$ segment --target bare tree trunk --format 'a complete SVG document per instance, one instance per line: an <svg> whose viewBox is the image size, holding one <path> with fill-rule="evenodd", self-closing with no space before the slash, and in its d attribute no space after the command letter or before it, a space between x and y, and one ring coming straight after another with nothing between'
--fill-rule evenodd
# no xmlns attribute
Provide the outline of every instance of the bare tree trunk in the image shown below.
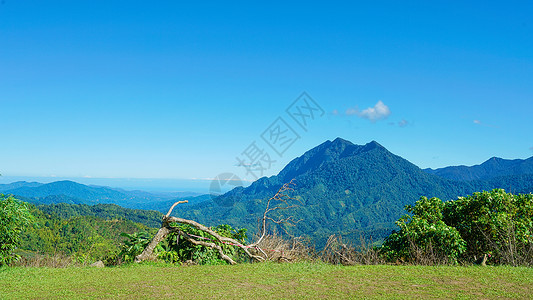
<svg viewBox="0 0 533 300"><path fill-rule="evenodd" d="M164 216L163 215L162 225L148 246L144 249L142 253L135 257L135 262L140 262L153 257L153 253L156 246L166 238L170 233L177 232L187 240L196 245L200 245L215 249L219 252L221 258L231 264L236 264L236 262L224 253L222 247L212 242L198 241L186 233L176 228L170 226L170 223L176 223L187 224L192 226L213 236L218 241L222 243L226 242L239 247L252 259L259 261L263 261L263 257L254 255L250 253L247 247L234 239L222 236L217 233L213 230L197 222L190 220L174 217L170 217L171 212L176 205L188 201L181 201L175 203L170 209L168 213Z"/></svg>
<svg viewBox="0 0 533 300"><path fill-rule="evenodd" d="M153 252L155 248L159 243L165 239L167 235L174 231L174 230L168 227L161 227L156 234L148 246L144 249L142 253L135 257L135 262L140 262L153 257Z"/></svg>
<svg viewBox="0 0 533 300"><path fill-rule="evenodd" d="M233 265L237 263L233 259L225 254L221 246L213 242L199 241L192 236L174 227L170 227L170 223L177 223L186 224L211 235L220 243L225 243L239 247L253 260L258 261L262 261L268 258L266 254L258 245L266 234L266 221L270 220L278 224L292 221L292 217L278 220L275 220L268 216L268 213L280 209L286 209L294 207L296 205L289 205L287 200L296 200L287 195L285 191L292 190L293 181L283 185L278 191L275 196L269 199L262 220L261 234L258 241L248 246L242 244L237 240L227 237L222 236L210 228L192 220L175 217L171 217L170 215L175 206L181 203L187 203L187 200L174 203L169 210L167 214L163 216L161 227L150 243L141 254L135 257L135 262L140 262L153 257L153 252L157 245L167 237L169 233L177 232L187 240L195 245L200 245L214 249L218 251L222 259ZM252 254L248 248L254 248L261 252L265 257ZM286 205L281 207L275 205L271 208L270 204L274 200Z"/></svg>
<svg viewBox="0 0 533 300"><path fill-rule="evenodd" d="M180 235L184 237L185 239L189 241L195 245L200 245L216 249L219 253L222 259L226 261L232 265L236 264L236 262L224 253L222 247L214 243L206 242L202 241L198 241L193 238L187 234L183 232L180 232Z"/></svg>

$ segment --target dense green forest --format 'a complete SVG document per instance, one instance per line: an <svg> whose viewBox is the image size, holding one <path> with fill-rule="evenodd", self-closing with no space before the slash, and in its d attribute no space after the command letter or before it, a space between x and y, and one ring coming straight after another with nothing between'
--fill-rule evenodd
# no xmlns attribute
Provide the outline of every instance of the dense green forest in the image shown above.
<svg viewBox="0 0 533 300"><path fill-rule="evenodd" d="M38 206L30 205L29 210L35 220L22 231L19 248L25 250L41 254L60 254L73 256L82 261L93 261L120 251L125 238L120 235L123 233L133 233L143 231L155 231L144 224L132 221L128 217L150 224L155 225L154 212L139 212L135 214L124 214L124 209L114 205L99 205L95 206L61 204L57 205L42 205Z"/></svg>
<svg viewBox="0 0 533 300"><path fill-rule="evenodd" d="M404 207L408 213L396 221L397 229L387 236L383 245L366 249L362 256L371 254L375 262L393 262L423 264L446 264L469 263L478 258L483 258L482 263L517 265L533 265L533 194L512 194L500 189L495 189L490 192L481 192L444 202L436 197L422 197L412 205ZM11 196L2 196L0 198L1 234L0 265L13 263L19 254L63 255L68 256L82 263L103 260L108 264L131 262L148 244L157 230L123 217L128 215L139 220L154 218L157 212L128 210L114 205L53 205L37 206L23 202ZM202 264L225 264L215 249L180 239L181 232L219 245L220 249L236 261L244 262L249 260L235 244L219 243L208 233L185 224L176 224L172 227L180 230L171 234L156 247L154 253L157 258L171 263L190 261ZM219 225L211 228L218 234L235 239L240 243L247 243L247 229L235 229L229 225ZM344 244L333 255L322 259L339 263L334 257L341 253L342 258L339 262L345 263L350 254ZM299 250L299 255L309 259L317 249L308 244ZM291 203L281 202L281 206L275 203L273 207L282 207ZM329 238L326 248L333 249ZM285 199L292 199L287 194Z"/></svg>
<svg viewBox="0 0 533 300"><path fill-rule="evenodd" d="M106 219L119 219L130 220L134 222L143 224L149 227L159 227L161 223L161 212L136 209L129 209L113 204L98 204L94 205L57 203L59 204L41 205L37 205L36 208L41 211L47 214L56 216L63 219L67 219L80 216L91 216ZM167 208L168 211L169 206Z"/></svg>

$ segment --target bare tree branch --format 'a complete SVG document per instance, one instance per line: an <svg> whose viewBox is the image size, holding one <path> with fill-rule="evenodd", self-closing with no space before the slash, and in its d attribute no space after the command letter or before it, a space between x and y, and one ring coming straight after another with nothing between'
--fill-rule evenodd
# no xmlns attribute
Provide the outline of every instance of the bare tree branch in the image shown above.
<svg viewBox="0 0 533 300"><path fill-rule="evenodd" d="M140 255L136 256L135 262L139 262L153 257L153 252L156 246L167 237L169 233L177 232L187 240L196 245L201 245L212 248L217 249L222 259L226 260L229 264L236 264L233 260L223 253L222 247L214 243L210 243L196 240L191 236L175 227L173 227L169 224L174 223L188 224L213 236L219 243L229 243L242 249L250 258L258 261L262 261L263 257L251 254L247 246L243 245L238 241L234 239L220 235L213 230L195 221L176 217L170 217L170 215L175 206L182 203L187 203L187 200L174 203L166 215L163 216L162 225L150 243Z"/></svg>
<svg viewBox="0 0 533 300"><path fill-rule="evenodd" d="M285 183L277 192L276 194L267 201L267 205L263 214L261 221L260 238L255 242L249 246L256 247L263 240L266 235L266 224L268 220L269 220L277 224L287 223L285 224L293 225L302 220L295 221L292 216L285 218L281 218L276 220L269 216L269 212L270 213L277 210L284 210L294 208L299 205L290 204L289 201L300 201L296 198L292 197L287 193L294 190L293 186L295 186L294 179L289 182L290 183ZM272 204L273 200L276 203Z"/></svg>
<svg viewBox="0 0 533 300"><path fill-rule="evenodd" d="M261 234L257 242L249 245L243 245L237 240L219 235L216 231L195 221L176 217L171 217L170 215L175 207L180 204L189 202L187 200L174 203L170 208L167 214L162 217L162 223L161 227L150 243L140 255L136 256L135 262L139 262L153 257L153 253L156 246L170 234L176 232L194 245L200 245L218 250L221 258L231 264L237 264L234 260L225 254L221 246L213 242L201 241L175 227L171 226L171 223L187 224L214 237L218 243L223 243L230 244L241 248L250 259L257 261L263 261L269 257L265 251L257 245L263 240L266 235L266 229L267 221L271 221L277 224L286 224L293 226L301 220L296 221L292 216L285 218L273 219L269 214L278 210L284 210L296 207L298 205L291 204L290 201L300 201L297 199L289 196L288 192L293 191L293 179L290 182L283 185L274 196L269 199L261 220ZM261 252L263 256L255 255L250 252L251 247Z"/></svg>
<svg viewBox="0 0 533 300"><path fill-rule="evenodd" d="M226 261L232 265L236 264L236 262L224 253L222 248L221 246L214 243L196 240L192 237L186 233L182 231L179 231L179 234L185 238L187 240L195 245L200 245L216 249L219 253L222 259Z"/></svg>
<svg viewBox="0 0 533 300"><path fill-rule="evenodd" d="M188 203L188 200L182 200L184 201L179 201L173 204L165 216L167 218L169 217L172 211L176 205L184 203Z"/></svg>
<svg viewBox="0 0 533 300"><path fill-rule="evenodd" d="M173 228L165 227L161 227L156 234L150 243L143 251L143 252L135 257L135 262L140 262L153 257L153 252L157 245L167 237L167 235L175 231L175 229Z"/></svg>

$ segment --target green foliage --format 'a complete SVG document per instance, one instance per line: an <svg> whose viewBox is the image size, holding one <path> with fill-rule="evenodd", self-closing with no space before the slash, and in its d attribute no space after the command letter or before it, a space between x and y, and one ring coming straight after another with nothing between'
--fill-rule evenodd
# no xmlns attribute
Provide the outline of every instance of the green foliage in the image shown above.
<svg viewBox="0 0 533 300"><path fill-rule="evenodd" d="M414 262L419 256L426 257L430 254L436 257L442 257L449 261L456 262L458 258L466 249L466 244L456 229L446 224L442 221L444 204L440 199L421 197L415 204L415 206L406 206L406 210L412 214L401 217L396 223L401 229L392 233L385 241L381 249L383 253L388 260L397 260L409 262ZM416 249L419 253L412 253Z"/></svg>
<svg viewBox="0 0 533 300"><path fill-rule="evenodd" d="M436 255L443 256L453 260L462 259L466 262L471 262L475 259L487 254L491 257L489 262L495 263L517 265L533 265L533 194L524 194L514 195L501 189L495 189L489 192L478 192L466 197L460 197L456 200L444 203L437 198L428 199L422 196L414 206L406 206L406 210L413 215L402 216L396 223L400 227L400 231L395 232L388 237L382 247L382 253L390 260L414 261L414 249L431 249Z"/></svg>
<svg viewBox="0 0 533 300"><path fill-rule="evenodd" d="M30 205L30 211L34 218L34 222L35 226L26 228L22 231L20 247L22 249L43 254L60 254L75 257L80 263L97 260L107 257L116 255L121 249L121 243L125 239L119 235L124 232L129 233L149 230L146 226L127 220L111 219L107 220L92 216L78 216L67 218L62 218L54 213L51 214L45 213L34 206Z"/></svg>
<svg viewBox="0 0 533 300"><path fill-rule="evenodd" d="M63 219L68 219L73 217L86 216L92 216L104 219L109 219L130 220L134 222L143 224L149 227L159 227L161 223L161 213L156 211L151 211L145 210L124 208L114 204L99 204L93 205L57 203L59 204L38 205L37 208L47 214L53 214Z"/></svg>
<svg viewBox="0 0 533 300"><path fill-rule="evenodd" d="M123 233L120 235L127 238L124 243L120 252L119 255L123 260L125 262L133 262L136 256L142 253L142 252L150 242L151 238L149 233L145 231L141 232L133 233L131 234ZM159 244L154 251L156 253L163 249L161 247Z"/></svg>
<svg viewBox="0 0 533 300"><path fill-rule="evenodd" d="M207 247L199 245L195 245L183 238L179 236L179 233L173 233L168 236L164 243L161 243L164 250L158 253L158 258L172 263L180 262L184 262L189 260L199 264L206 265L227 264L227 262L221 259L217 250ZM235 246L224 243L220 243L212 236L187 224L172 224L187 234L196 236L197 239L217 244L221 246L225 254L229 256L236 261L243 261L246 259L244 254L240 248ZM219 225L212 229L221 236L232 238L243 244L246 239L246 229L235 230L229 225Z"/></svg>
<svg viewBox="0 0 533 300"><path fill-rule="evenodd" d="M515 264L515 260L520 257L533 254L528 252L533 244L533 194L524 194L514 195L506 192L502 189L496 189L489 192L476 193L467 197L461 197L454 201L447 202L444 211L444 222L456 228L467 242L467 257L478 257L488 253L492 256L491 260L496 263L504 263Z"/></svg>
<svg viewBox="0 0 533 300"><path fill-rule="evenodd" d="M13 254L13 250L20 244L22 230L33 221L33 217L29 211L27 204L11 196L6 196L0 193L0 266L8 264L18 259L19 257Z"/></svg>

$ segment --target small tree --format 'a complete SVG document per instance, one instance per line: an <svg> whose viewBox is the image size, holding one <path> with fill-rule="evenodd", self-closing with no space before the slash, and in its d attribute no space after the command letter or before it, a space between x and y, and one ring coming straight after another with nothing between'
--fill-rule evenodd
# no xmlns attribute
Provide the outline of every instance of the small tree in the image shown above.
<svg viewBox="0 0 533 300"><path fill-rule="evenodd" d="M406 215L400 218L396 223L400 227L400 231L393 232L385 241L381 249L382 252L388 260L396 260L415 263L426 264L444 263L457 262L457 258L466 250L466 243L461 237L458 231L454 228L444 223L442 219L443 215L444 204L439 198L430 198L422 197L412 206L408 205L404 208L413 215Z"/></svg>
<svg viewBox="0 0 533 300"><path fill-rule="evenodd" d="M514 195L506 192L502 189L495 189L491 191L478 192L466 197L460 197L456 200L447 202L443 211L443 219L447 224L456 228L467 243L467 249L466 256L470 258L480 257L488 253L492 255L491 260L496 263L515 265L529 265L533 263L533 194L524 194Z"/></svg>
<svg viewBox="0 0 533 300"><path fill-rule="evenodd" d="M11 195L7 196L0 194L0 266L9 264L19 258L19 256L13 254L13 250L19 245L21 233L24 227L30 224L33 219L33 217L29 211L27 203L21 201L15 198Z"/></svg>

